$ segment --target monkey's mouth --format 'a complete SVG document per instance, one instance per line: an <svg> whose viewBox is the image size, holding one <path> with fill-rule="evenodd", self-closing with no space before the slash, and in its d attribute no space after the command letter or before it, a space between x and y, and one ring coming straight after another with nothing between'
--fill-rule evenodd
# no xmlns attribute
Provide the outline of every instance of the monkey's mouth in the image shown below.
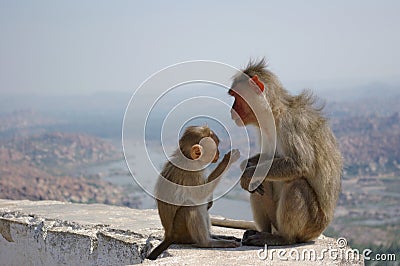
<svg viewBox="0 0 400 266"><path fill-rule="evenodd" d="M232 118L238 127L239 126L244 126L245 124L245 122L241 119L243 118L237 117L232 117Z"/></svg>
<svg viewBox="0 0 400 266"><path fill-rule="evenodd" d="M241 117L239 114L235 113L231 113L231 119L235 122L237 126L242 126L246 125L248 118L247 120L248 115L244 115L244 117Z"/></svg>

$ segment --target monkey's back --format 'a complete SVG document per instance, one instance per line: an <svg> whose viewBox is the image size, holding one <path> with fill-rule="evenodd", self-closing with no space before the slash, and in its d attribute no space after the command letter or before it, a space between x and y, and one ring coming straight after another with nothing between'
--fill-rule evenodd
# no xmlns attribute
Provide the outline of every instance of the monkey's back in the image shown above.
<svg viewBox="0 0 400 266"><path fill-rule="evenodd" d="M193 243L187 226L188 220L190 217L190 213L197 210L196 208L204 208L207 213L206 206L182 206L171 204L175 200L183 203L182 195L177 195L178 190L170 191L165 191L162 184L166 179L178 185L185 186L197 186L205 183L203 171L193 172L182 169L170 162L167 162L164 167L158 178L155 190L155 194L157 198L157 206L160 219L165 231L165 237L173 238L175 243L180 243L184 244L189 243ZM165 202L159 199L161 194L163 199L167 198L169 202Z"/></svg>
<svg viewBox="0 0 400 266"><path fill-rule="evenodd" d="M322 113L322 108L318 108L314 107L315 98L310 92L306 91L299 95L291 97L288 103L287 111L283 114L278 127L279 134L282 135L280 139L283 143L285 153L293 157L298 163L307 179L308 183L312 186L318 196L321 207L326 213L327 217L332 217L334 208L338 199L340 188L342 169L342 157L335 137L326 119Z"/></svg>

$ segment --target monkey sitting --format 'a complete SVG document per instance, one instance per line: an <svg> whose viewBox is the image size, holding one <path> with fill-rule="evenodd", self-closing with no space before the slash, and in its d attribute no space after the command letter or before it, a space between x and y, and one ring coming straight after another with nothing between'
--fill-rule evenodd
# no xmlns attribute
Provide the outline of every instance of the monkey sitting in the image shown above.
<svg viewBox="0 0 400 266"><path fill-rule="evenodd" d="M235 98L231 111L231 116L238 126L253 125L259 129L261 140L259 145L263 153L250 158L242 165L244 169L240 182L243 189L251 192L250 199L253 215L257 230L249 230L244 234L242 244L247 245L263 246L268 245L285 245L310 241L318 237L327 227L333 218L335 206L338 199L341 184L342 164L342 157L336 140L327 120L322 113L322 108L315 105L316 98L309 92L305 91L295 96L291 95L282 85L276 75L267 69L266 61L263 59L258 62L252 62L240 73L236 76L228 93ZM276 148L273 154L269 154L271 145L275 145L272 137L274 124L276 131ZM253 177L260 177L264 180L257 188L251 187ZM276 229L277 233L272 233L272 228ZM259 114L272 114L263 117Z"/></svg>
<svg viewBox="0 0 400 266"><path fill-rule="evenodd" d="M206 180L204 177L204 168L210 163L216 163L219 158L219 152L218 148L219 140L216 134L206 126L190 126L185 131L179 141L179 147L173 155L171 159L166 163L160 175L156 185L155 192L160 219L165 231L164 239L146 258L154 260L165 250L172 244L194 244L198 247L219 248L232 248L240 246L240 240L233 237L218 237L210 234L210 221L208 210L211 205L207 204L218 182L217 178L223 174L231 164L239 159L240 153L236 148L224 155L223 159ZM172 188L170 182L174 183Z"/></svg>

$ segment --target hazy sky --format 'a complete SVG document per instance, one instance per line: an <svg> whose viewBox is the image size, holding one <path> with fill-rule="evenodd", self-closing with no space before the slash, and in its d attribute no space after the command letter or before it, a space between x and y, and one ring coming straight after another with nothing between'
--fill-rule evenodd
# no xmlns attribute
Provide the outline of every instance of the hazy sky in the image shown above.
<svg viewBox="0 0 400 266"><path fill-rule="evenodd" d="M194 4L187 1L14 1L0 1L0 91L5 92L64 92L129 91L135 88L152 73L166 66L186 60L205 59L220 61L238 67L245 65L250 57L266 56L270 60L271 69L276 72L288 87L312 87L321 84L362 84L370 82L400 82L400 1L338 1L241 1L198 1Z"/></svg>

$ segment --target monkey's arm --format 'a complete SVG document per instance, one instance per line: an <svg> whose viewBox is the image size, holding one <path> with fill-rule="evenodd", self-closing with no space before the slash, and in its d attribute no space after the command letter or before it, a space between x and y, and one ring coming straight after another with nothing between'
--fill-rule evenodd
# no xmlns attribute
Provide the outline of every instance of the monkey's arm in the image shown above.
<svg viewBox="0 0 400 266"><path fill-rule="evenodd" d="M253 156L248 158L248 159L242 161L240 165L240 167L242 171L249 167L254 166L256 166L260 159L261 157L261 160L266 159L271 157L265 153L260 153ZM274 159L275 158L277 158L275 153Z"/></svg>
<svg viewBox="0 0 400 266"><path fill-rule="evenodd" d="M233 150L226 154L225 155L223 159L218 165L210 174L207 179L207 182L210 182L221 176L228 168L230 165L238 160L240 156L240 154L239 150L235 149L233 149Z"/></svg>
<svg viewBox="0 0 400 266"><path fill-rule="evenodd" d="M227 170L228 166L228 161L225 160L225 157L218 165L210 174L207 179L207 183L212 181L219 177L220 176Z"/></svg>
<svg viewBox="0 0 400 266"><path fill-rule="evenodd" d="M225 155L223 159L217 166L213 172L208 176L206 186L200 186L190 192L187 196L188 200L196 203L200 202L204 202L205 199L208 207L211 207L212 203L210 204L207 202L212 198L212 194L214 190L219 182L219 180L216 180L219 177L224 173L233 162L237 161L240 156L239 150L235 149L229 152ZM215 180L217 182L208 183Z"/></svg>
<svg viewBox="0 0 400 266"><path fill-rule="evenodd" d="M271 166L269 172L267 168L271 165L267 163L258 164L259 169L257 170L265 173L268 173L264 180L269 181L290 181L303 176L301 169L295 162L292 158L288 157L284 157L280 158L274 158ZM246 168L246 169L242 175L241 180L241 184L242 188L248 190L248 187L257 167L255 166L251 166Z"/></svg>
<svg viewBox="0 0 400 266"><path fill-rule="evenodd" d="M259 154L255 155L251 157L246 160L243 160L240 165L241 170L243 170L247 168L248 167L257 165L258 162L261 155L262 154Z"/></svg>
<svg viewBox="0 0 400 266"><path fill-rule="evenodd" d="M302 171L300 167L292 158L288 157L284 157L282 158L276 158L274 159L270 169L265 180L270 181L289 181L302 177L303 175Z"/></svg>

